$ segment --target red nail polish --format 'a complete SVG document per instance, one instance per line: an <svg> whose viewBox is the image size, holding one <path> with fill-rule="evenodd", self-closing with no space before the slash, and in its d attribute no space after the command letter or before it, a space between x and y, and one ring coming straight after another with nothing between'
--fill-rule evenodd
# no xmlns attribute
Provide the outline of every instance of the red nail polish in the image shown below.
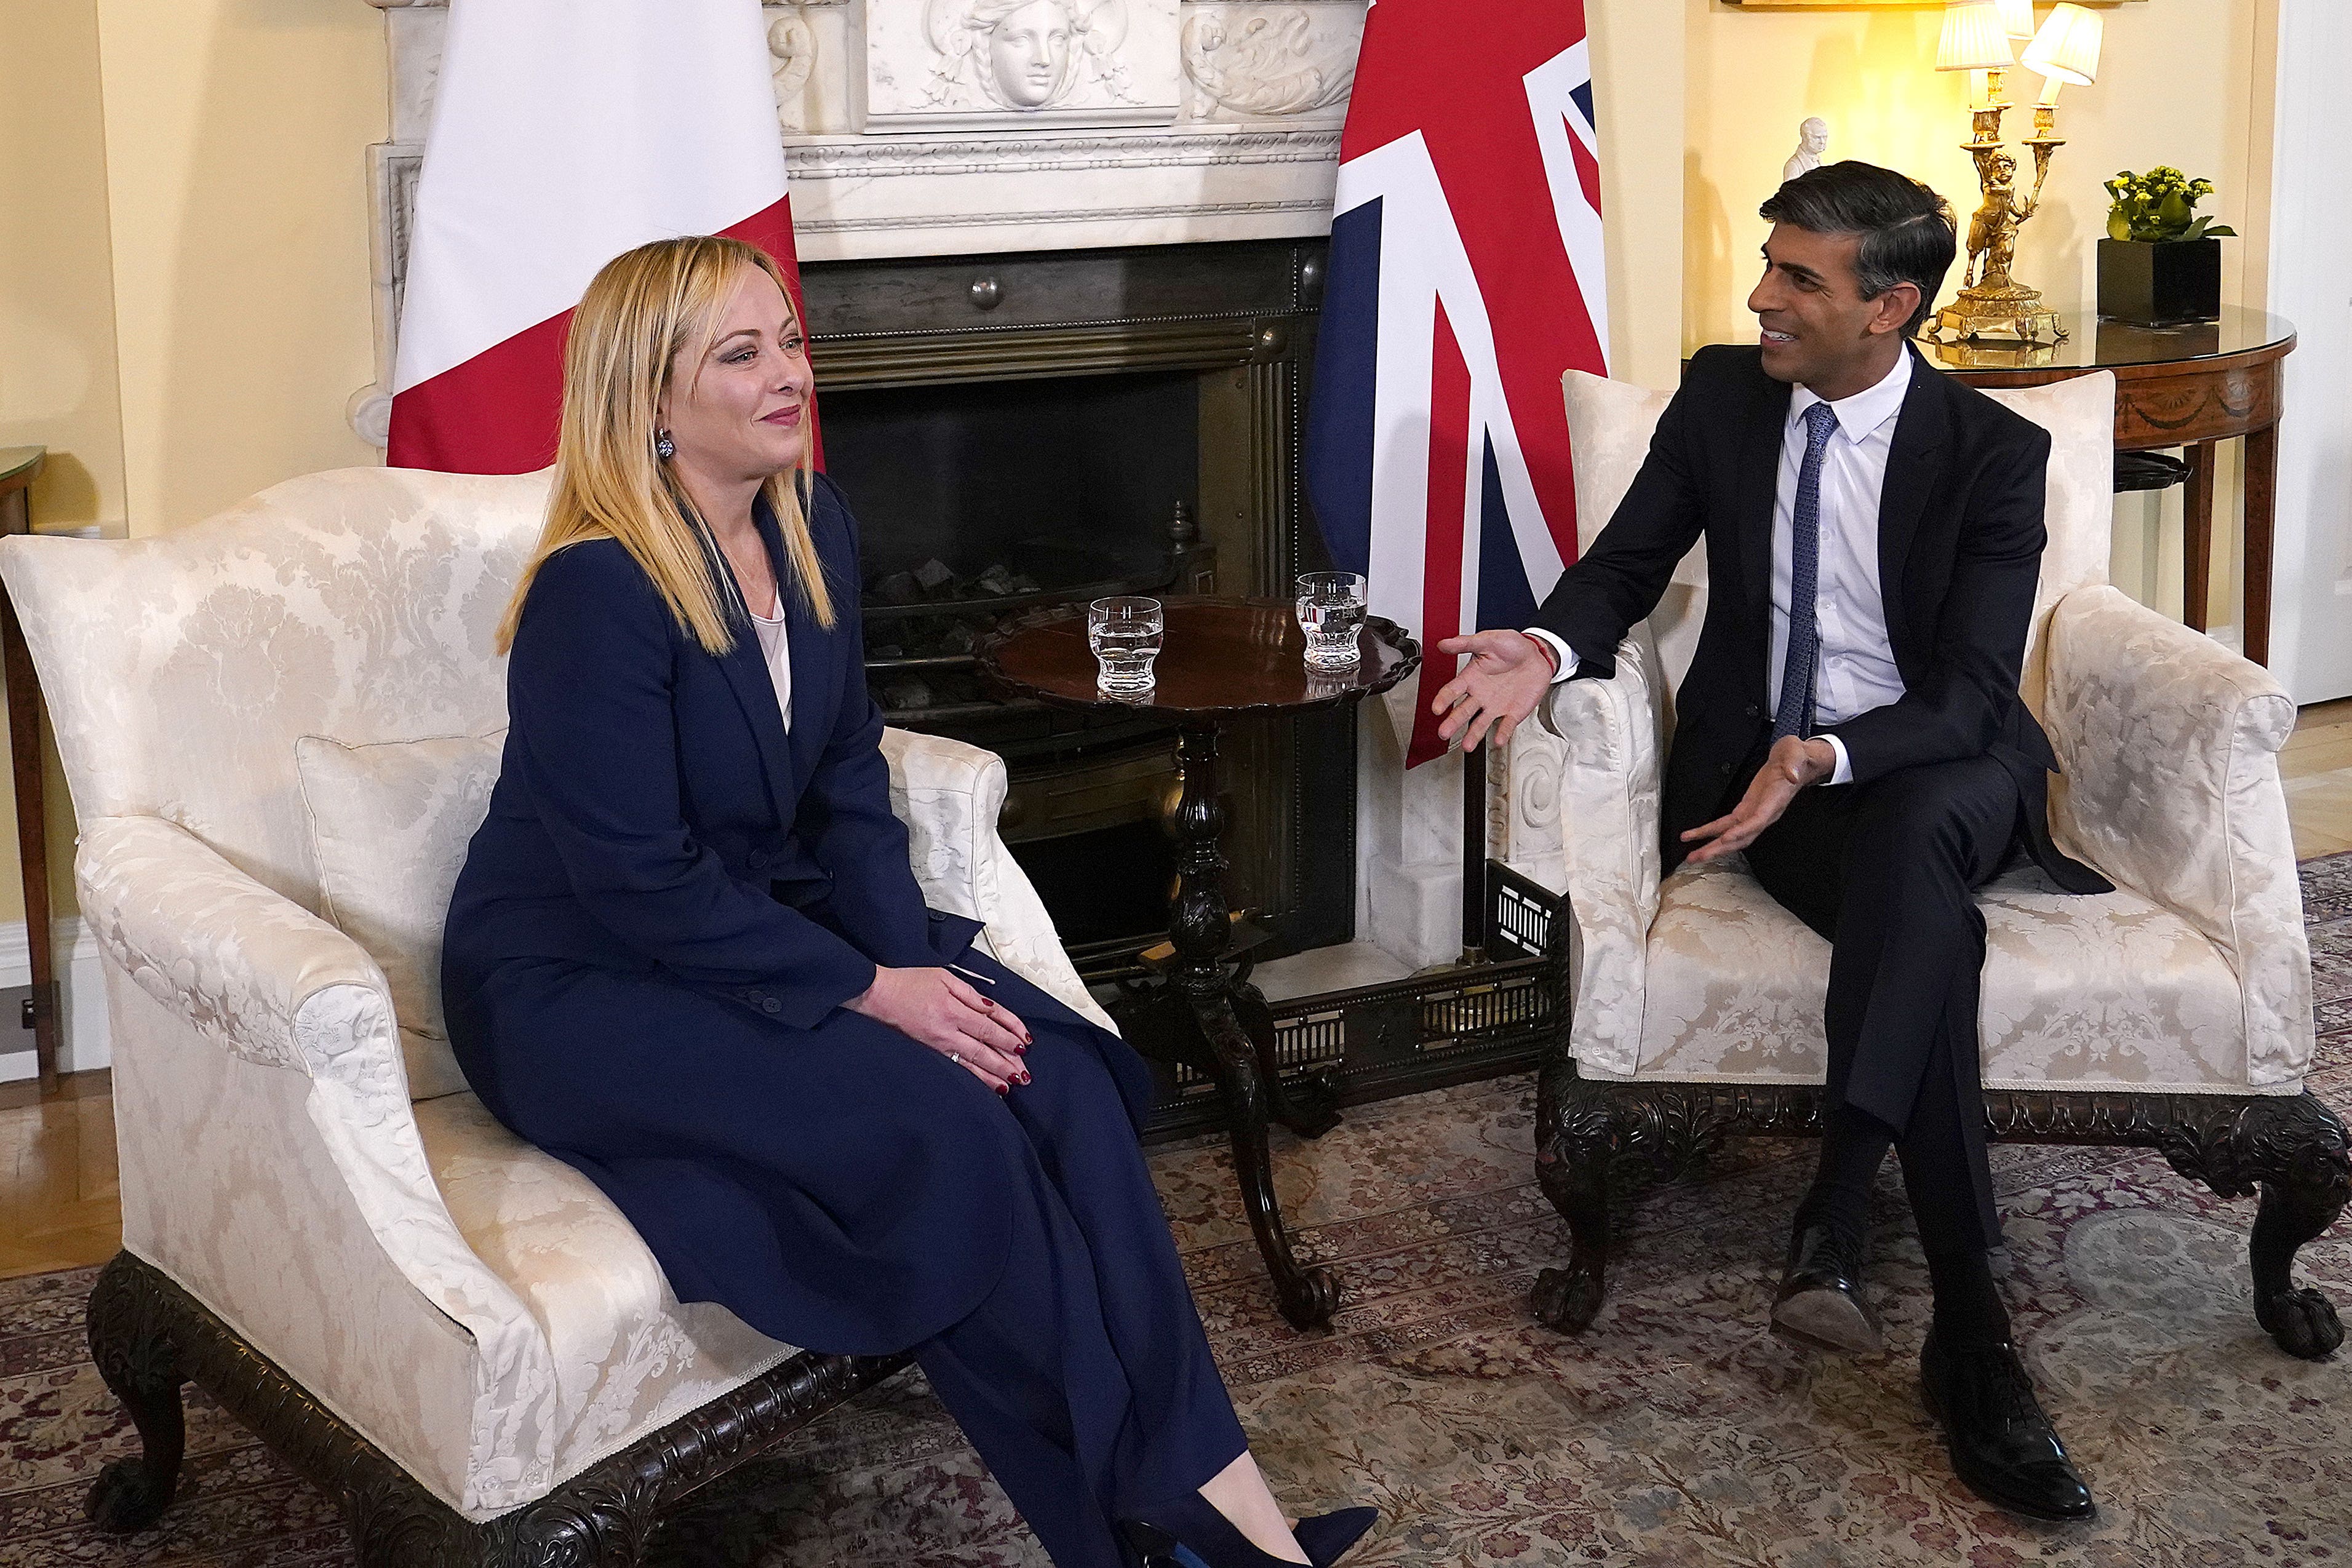
<svg viewBox="0 0 2352 1568"><path fill-rule="evenodd" d="M1004 1096L1009 1095L1009 1086L1002 1084L998 1084L995 1091L1001 1096Z"/></svg>
<svg viewBox="0 0 2352 1568"><path fill-rule="evenodd" d="M1018 1075L1016 1082L1024 1087L1031 1082L1031 1076L1027 1071L1024 1071Z"/></svg>

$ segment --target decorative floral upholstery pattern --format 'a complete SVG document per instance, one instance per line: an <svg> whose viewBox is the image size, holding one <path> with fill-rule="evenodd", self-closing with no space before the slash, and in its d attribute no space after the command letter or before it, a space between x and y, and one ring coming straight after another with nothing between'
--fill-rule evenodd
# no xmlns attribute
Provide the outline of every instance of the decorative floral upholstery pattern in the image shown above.
<svg viewBox="0 0 2352 1568"><path fill-rule="evenodd" d="M296 743L298 772L321 882L322 913L376 961L385 977L397 1019L412 1100L463 1091L466 1082L447 1043L438 977L441 933L455 884L499 773L504 732L480 737L454 737L351 747L323 737L303 736Z"/></svg>
<svg viewBox="0 0 2352 1568"><path fill-rule="evenodd" d="M1979 895L1989 928L1979 1037L1987 1086L2293 1092L2310 1064L2313 1033L2309 956L2276 753L2293 727L2294 706L2269 674L2105 586L2112 500L2112 378L2102 373L1997 397L2053 432L2046 549L2022 689L2048 728L2067 775L2053 781L2052 824L2059 841L2117 882L2117 894L2091 899L2060 894L2031 869L2003 876ZM1695 549L1654 615L1624 640L1612 677L1563 683L1545 707L1546 721L1567 743L1565 830L1577 984L1570 1049L1585 1071L1603 1078L1821 1082L1829 945L1777 905L1736 860L1659 879L1658 790L1673 726L1668 685L1687 667L1705 605L1704 559ZM1577 462L1580 528L1597 533L1633 481L1665 398L1573 371L1563 385Z"/></svg>
<svg viewBox="0 0 2352 1568"><path fill-rule="evenodd" d="M486 740L504 725L504 669L490 637L541 519L547 480L365 468L290 480L213 519L163 537L124 542L22 538L0 543L0 567L40 672L82 833L76 872L82 911L106 957L126 1246L180 1283L466 1518L495 1518L792 1354L713 1305L680 1306L643 1243L592 1183L507 1134L463 1089L445 1050L435 988L440 918L497 757ZM956 742L886 733L894 803L909 822L913 868L932 904L982 919L992 952L1034 982L1103 1022L1062 952L1038 897L993 831L1006 782L998 758Z"/></svg>

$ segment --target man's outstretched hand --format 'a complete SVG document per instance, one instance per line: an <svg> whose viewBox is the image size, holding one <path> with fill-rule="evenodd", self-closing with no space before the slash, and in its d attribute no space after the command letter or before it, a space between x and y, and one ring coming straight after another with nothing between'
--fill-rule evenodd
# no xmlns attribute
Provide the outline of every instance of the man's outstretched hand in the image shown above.
<svg viewBox="0 0 2352 1568"><path fill-rule="evenodd" d="M1835 751L1826 740L1789 736L1777 741L1733 812L1682 833L1683 842L1696 845L1687 858L1704 864L1745 849L1781 816L1800 789L1829 779L1835 770Z"/></svg>
<svg viewBox="0 0 2352 1568"><path fill-rule="evenodd" d="M1468 655L1454 678L1441 689L1433 702L1433 711L1442 717L1438 735L1449 742L1460 733L1465 751L1475 750L1482 738L1490 735L1495 745L1507 745L1518 725L1532 713L1551 684L1555 667L1549 651L1535 638L1517 631L1488 631L1441 640L1437 648L1445 654Z"/></svg>

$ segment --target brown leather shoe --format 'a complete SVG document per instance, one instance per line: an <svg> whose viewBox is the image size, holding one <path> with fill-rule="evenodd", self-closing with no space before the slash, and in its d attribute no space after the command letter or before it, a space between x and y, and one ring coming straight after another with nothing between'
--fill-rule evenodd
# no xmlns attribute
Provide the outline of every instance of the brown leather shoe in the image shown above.
<svg viewBox="0 0 2352 1568"><path fill-rule="evenodd" d="M1824 1225L1801 1227L1792 1239L1770 1319L1774 1333L1812 1348L1836 1354L1874 1354L1885 1350L1881 1323L1862 1297L1860 1286L1862 1240L1860 1236Z"/></svg>

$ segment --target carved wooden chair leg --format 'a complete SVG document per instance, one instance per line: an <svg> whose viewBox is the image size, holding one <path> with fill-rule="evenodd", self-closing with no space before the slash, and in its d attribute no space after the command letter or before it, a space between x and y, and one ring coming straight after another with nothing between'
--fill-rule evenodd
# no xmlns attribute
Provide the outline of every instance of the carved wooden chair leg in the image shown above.
<svg viewBox="0 0 2352 1568"><path fill-rule="evenodd" d="M2318 1360L2336 1350L2345 1337L2334 1306L2315 1287L2295 1288L2292 1272L2294 1255L2302 1246L2324 1233L2352 1198L2352 1160L2343 1123L2308 1091L2297 1098L2272 1103L2278 1108L2261 1119L2269 1125L2247 1131L2248 1139L2271 1157L2256 1156L2265 1176L2250 1248L2256 1318L2282 1350L2301 1359Z"/></svg>
<svg viewBox="0 0 2352 1568"><path fill-rule="evenodd" d="M1566 1270L1543 1270L1531 1294L1532 1310L1539 1320L1558 1331L1579 1334L1591 1323L1602 1304L1611 1240L1610 1176L1617 1142L1608 1099L1579 1090L1571 1068L1560 1069L1548 1063L1539 1081L1538 1121L1538 1177L1543 1192L1570 1227L1572 1256Z"/></svg>
<svg viewBox="0 0 2352 1568"><path fill-rule="evenodd" d="M100 1472L84 1504L88 1517L103 1530L125 1534L151 1526L172 1502L184 1454L184 1428L181 1388L184 1379L163 1303L145 1285L145 1276L127 1253L118 1253L100 1273L89 1300L87 1316L89 1340L94 1362L104 1382L126 1407L142 1439L142 1456L110 1461Z"/></svg>

